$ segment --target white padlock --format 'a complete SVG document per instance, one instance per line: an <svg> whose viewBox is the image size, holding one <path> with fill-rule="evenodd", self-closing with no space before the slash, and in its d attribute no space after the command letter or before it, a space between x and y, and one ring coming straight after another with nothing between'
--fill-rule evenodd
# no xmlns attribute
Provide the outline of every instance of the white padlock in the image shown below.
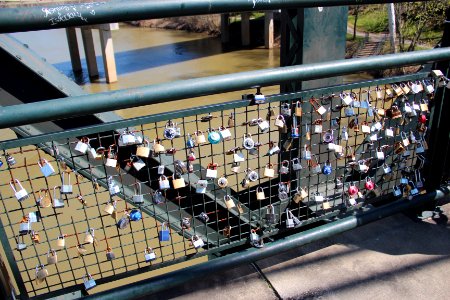
<svg viewBox="0 0 450 300"><path fill-rule="evenodd" d="M156 260L156 255L154 251L153 252L152 248L146 248L144 252L145 261L148 262L150 262Z"/></svg>
<svg viewBox="0 0 450 300"><path fill-rule="evenodd" d="M54 186L53 191L53 208L63 208L65 204L63 199L61 197L61 192L58 198L56 194L56 188L57 190L58 186Z"/></svg>
<svg viewBox="0 0 450 300"><path fill-rule="evenodd" d="M43 158L39 159L38 164L42 173L45 177L47 177L53 174L55 171L51 164L45 159L41 159Z"/></svg>
<svg viewBox="0 0 450 300"><path fill-rule="evenodd" d="M198 249L204 246L204 242L201 238L196 235L193 235L191 240L193 245L195 249Z"/></svg>
<svg viewBox="0 0 450 300"><path fill-rule="evenodd" d="M72 187L71 182L70 173L68 172L63 172L62 175L62 183L60 191L61 194L72 194L73 190L73 185ZM67 179L66 181L65 174L67 174Z"/></svg>
<svg viewBox="0 0 450 300"><path fill-rule="evenodd" d="M15 179L10 181L10 186L11 188L14 192L16 199L20 202L21 202L27 199L29 196L27 192L23 187L18 179ZM18 190L16 190L15 184L16 184L21 188Z"/></svg>
<svg viewBox="0 0 450 300"><path fill-rule="evenodd" d="M91 289L95 287L96 285L96 283L92 276L89 274L83 276L83 280L84 286L86 291Z"/></svg>
<svg viewBox="0 0 450 300"><path fill-rule="evenodd" d="M83 154L85 154L89 148L89 138L87 137L82 137L77 143L75 147L75 150Z"/></svg>

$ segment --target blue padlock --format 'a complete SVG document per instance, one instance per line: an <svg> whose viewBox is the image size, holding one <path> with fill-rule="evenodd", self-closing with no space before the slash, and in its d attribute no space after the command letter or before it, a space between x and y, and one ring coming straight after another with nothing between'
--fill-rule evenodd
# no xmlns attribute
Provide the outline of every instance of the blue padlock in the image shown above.
<svg viewBox="0 0 450 300"><path fill-rule="evenodd" d="M0 167L4 166L3 165L3 162L0 157Z"/></svg>
<svg viewBox="0 0 450 300"><path fill-rule="evenodd" d="M129 217L131 221L138 221L142 219L142 215L140 210L138 209L134 209L130 212Z"/></svg>
<svg viewBox="0 0 450 300"><path fill-rule="evenodd" d="M208 141L212 144L218 144L220 142L221 138L220 134L213 129L210 129L208 136Z"/></svg>
<svg viewBox="0 0 450 300"><path fill-rule="evenodd" d="M194 141L191 137L189 133L187 139L186 143L186 147L189 148L193 148L195 146L195 142Z"/></svg>
<svg viewBox="0 0 450 300"><path fill-rule="evenodd" d="M161 230L159 232L159 239L161 242L166 241L170 241L170 231L168 227L166 222L163 222L161 226Z"/></svg>
<svg viewBox="0 0 450 300"><path fill-rule="evenodd" d="M333 172L332 171L331 163L330 163L327 161L324 166L322 172L323 170L323 174L328 175L329 175Z"/></svg>

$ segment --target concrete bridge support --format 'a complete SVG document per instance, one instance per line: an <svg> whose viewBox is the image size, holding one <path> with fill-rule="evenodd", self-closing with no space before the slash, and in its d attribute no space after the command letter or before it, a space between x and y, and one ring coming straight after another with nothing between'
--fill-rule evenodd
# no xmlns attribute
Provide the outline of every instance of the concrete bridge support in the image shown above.
<svg viewBox="0 0 450 300"><path fill-rule="evenodd" d="M87 66L89 77L94 78L99 76L92 31L94 29L98 29L99 33L106 80L108 83L117 82L117 75L111 31L119 28L117 23L112 23L110 24L105 24L94 26L86 26L80 27ZM78 72L82 70L79 50L75 27L66 28L66 32L73 71Z"/></svg>

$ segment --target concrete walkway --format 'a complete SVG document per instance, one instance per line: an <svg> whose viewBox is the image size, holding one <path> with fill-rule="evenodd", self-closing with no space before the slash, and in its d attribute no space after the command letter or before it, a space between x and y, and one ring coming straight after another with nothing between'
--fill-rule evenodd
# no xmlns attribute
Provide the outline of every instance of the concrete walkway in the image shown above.
<svg viewBox="0 0 450 300"><path fill-rule="evenodd" d="M437 220L418 221L403 214L399 214L340 235L259 261L252 265L245 265L225 272L219 273L212 277L152 296L152 299L324 299L446 299L450 298L450 286L448 282L450 275L450 223L445 216L450 214L450 204L442 207L444 214Z"/></svg>

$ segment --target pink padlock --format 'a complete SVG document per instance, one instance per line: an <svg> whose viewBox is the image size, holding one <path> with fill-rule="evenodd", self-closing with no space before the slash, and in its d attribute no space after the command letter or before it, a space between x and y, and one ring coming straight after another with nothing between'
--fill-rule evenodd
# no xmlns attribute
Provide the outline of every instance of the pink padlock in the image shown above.
<svg viewBox="0 0 450 300"><path fill-rule="evenodd" d="M366 177L365 188L368 190L373 190L374 188L374 183L371 179L370 177Z"/></svg>
<svg viewBox="0 0 450 300"><path fill-rule="evenodd" d="M188 160L190 161L194 161L196 158L194 151L191 150L188 156Z"/></svg>
<svg viewBox="0 0 450 300"><path fill-rule="evenodd" d="M358 192L359 190L353 183L349 186L348 190L348 194L354 196L352 195L356 195Z"/></svg>

